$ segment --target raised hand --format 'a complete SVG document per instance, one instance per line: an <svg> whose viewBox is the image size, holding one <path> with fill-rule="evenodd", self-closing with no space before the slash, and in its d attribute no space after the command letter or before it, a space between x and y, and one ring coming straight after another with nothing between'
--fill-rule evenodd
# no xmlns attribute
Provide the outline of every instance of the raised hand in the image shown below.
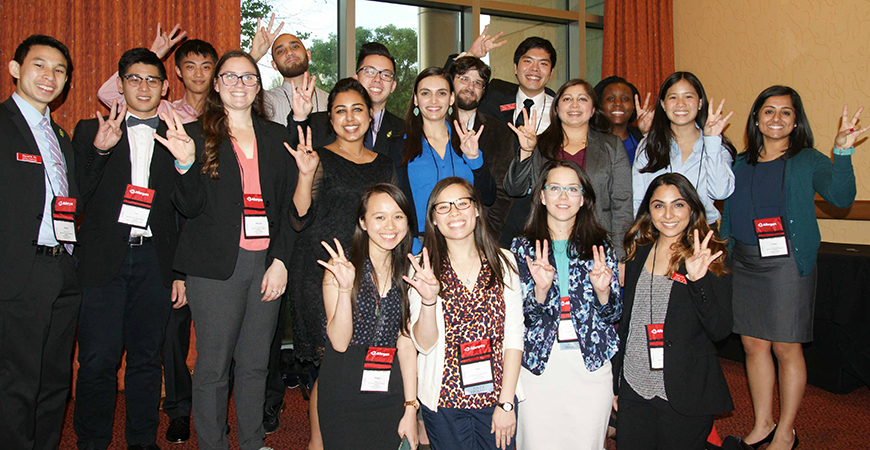
<svg viewBox="0 0 870 450"><path fill-rule="evenodd" d="M434 302L440 290L440 282L435 276L432 270L427 249L424 246L421 257L423 265L421 266L413 255L409 254L407 256L411 262L414 273L413 278L403 275L403 280L412 286L418 293L424 302L429 303Z"/></svg>
<svg viewBox="0 0 870 450"><path fill-rule="evenodd" d="M643 107L641 107L638 95L635 95L635 105L637 116L636 122L638 127L643 134L647 134L651 128L655 111L655 107L650 105L651 93L648 92L645 99Z"/></svg>
<svg viewBox="0 0 870 450"><path fill-rule="evenodd" d="M545 239L543 243L543 249L539 240L535 240L535 253L536 257L534 263L528 255L525 257L527 265L535 285L535 295L539 302L543 303L553 284L555 273L555 269L549 262L549 248L548 240Z"/></svg>
<svg viewBox="0 0 870 450"><path fill-rule="evenodd" d="M858 129L858 120L864 108L860 106L851 120L848 119L848 105L844 105L840 128L834 140L834 147L842 149L847 149L853 147L857 138L862 134L870 129L870 125L864 128Z"/></svg>
<svg viewBox="0 0 870 450"><path fill-rule="evenodd" d="M344 249L338 240L334 238L334 242L336 246L335 251L325 242L321 241L321 245L327 250L331 257L330 263L318 260L319 264L331 272L334 276L340 290L345 292L351 289L354 283L355 277L355 268L346 258Z"/></svg>
<svg viewBox="0 0 870 450"><path fill-rule="evenodd" d="M710 264L724 254L721 250L714 254L708 247L710 241L713 235L713 230L709 231L703 242L700 242L698 229L694 229L694 251L693 255L685 260L685 264L688 277L691 281L696 281L704 277Z"/></svg>
<svg viewBox="0 0 870 450"><path fill-rule="evenodd" d="M706 123L704 127L704 136L716 136L721 135L728 121L733 114L733 110L724 118L721 116L725 101L723 98L714 114L712 103L712 97L708 102L708 115Z"/></svg>
<svg viewBox="0 0 870 450"><path fill-rule="evenodd" d="M471 48L467 51L467 55L479 58L485 57L491 50L507 43L507 40L503 40L499 42L495 41L504 34L502 31L493 36L487 35L488 25L484 27L484 28L480 36L477 37L472 44Z"/></svg>
<svg viewBox="0 0 870 450"><path fill-rule="evenodd" d="M284 146L296 161L300 177L313 176L319 164L319 154L313 150L312 143L312 132L310 127L307 127L307 134L303 133L301 126L297 126L299 139L299 143L296 150L293 150L288 143L284 142Z"/></svg>
<svg viewBox="0 0 870 450"><path fill-rule="evenodd" d="M508 127L517 135L521 149L527 152L532 152L537 143L537 136L536 127L537 123L536 118L537 110L532 109L530 117L529 114L524 108L522 112L524 120L524 124L518 128L512 122L507 122Z"/></svg>
<svg viewBox="0 0 870 450"><path fill-rule="evenodd" d="M166 147L176 159L180 165L186 166L192 164L195 159L195 145L193 141L187 134L180 118L175 110L172 110L172 118L168 117L165 113L160 112L160 118L167 124L167 135L165 139L155 132L153 135L155 139Z"/></svg>
<svg viewBox="0 0 870 450"><path fill-rule="evenodd" d="M161 24L158 22L157 30L157 34L150 48L150 50L156 54L161 60L168 54L172 47L180 41L186 36L187 32L182 30L179 34L180 24L175 24L174 28L168 34L162 32Z"/></svg>
<svg viewBox="0 0 870 450"><path fill-rule="evenodd" d="M589 278L595 292L598 296L600 301L602 297L606 299L610 296L610 285L613 274L611 269L606 263L606 252L604 247L593 245L592 249L593 257L593 265L592 269L589 273Z"/></svg>
<svg viewBox="0 0 870 450"><path fill-rule="evenodd" d="M460 140L460 149L464 155L470 159L475 159L480 155L479 143L479 139L485 126L481 125L479 129L476 133L472 130L468 130L466 131L464 127L460 125L458 121L454 120L454 129L456 133L458 133Z"/></svg>
<svg viewBox="0 0 870 450"><path fill-rule="evenodd" d="M126 116L126 105L119 105L117 100L113 100L112 105L106 120L103 119L101 114L98 111L96 115L99 124L97 133L94 142L94 147L102 151L107 151L114 147L119 141L123 134L121 128Z"/></svg>
<svg viewBox="0 0 870 450"><path fill-rule="evenodd" d="M284 25L283 21L279 24L277 29L273 32L271 32L276 16L273 12L269 22L268 28L261 27L261 18L257 18L256 32L252 41L250 55L257 61L269 51L272 44L279 34Z"/></svg>
<svg viewBox="0 0 870 450"><path fill-rule="evenodd" d="M292 91L291 107L293 112L293 119L297 122L304 122L313 110L313 99L315 87L316 76L309 76L308 72L303 73L302 84L298 87L293 80L290 82Z"/></svg>

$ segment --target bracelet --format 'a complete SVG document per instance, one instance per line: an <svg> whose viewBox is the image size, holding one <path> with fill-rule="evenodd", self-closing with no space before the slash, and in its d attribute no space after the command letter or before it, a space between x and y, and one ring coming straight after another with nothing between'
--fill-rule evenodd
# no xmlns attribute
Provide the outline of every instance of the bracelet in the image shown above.
<svg viewBox="0 0 870 450"><path fill-rule="evenodd" d="M338 291L342 293L350 293L352 290L352 288L347 289L343 289L339 287L338 286Z"/></svg>
<svg viewBox="0 0 870 450"><path fill-rule="evenodd" d="M403 407L413 406L416 410L418 410L420 406L420 405L417 399L415 399L413 400L404 402Z"/></svg>
<svg viewBox="0 0 870 450"><path fill-rule="evenodd" d="M421 300L421 304L424 306L431 307L436 305L437 303L437 299L436 301L429 304L426 303Z"/></svg>
<svg viewBox="0 0 870 450"><path fill-rule="evenodd" d="M180 170L187 170L191 168L193 166L194 162L192 162L186 165L183 165L179 164L178 160L176 159L174 163L176 168Z"/></svg>
<svg viewBox="0 0 870 450"><path fill-rule="evenodd" d="M854 146L849 148L843 149L834 146L833 151L834 155L845 156L850 156L854 154L855 150Z"/></svg>
<svg viewBox="0 0 870 450"><path fill-rule="evenodd" d="M98 155L102 156L106 156L110 154L111 154L111 149L107 150L104 150L96 149Z"/></svg>

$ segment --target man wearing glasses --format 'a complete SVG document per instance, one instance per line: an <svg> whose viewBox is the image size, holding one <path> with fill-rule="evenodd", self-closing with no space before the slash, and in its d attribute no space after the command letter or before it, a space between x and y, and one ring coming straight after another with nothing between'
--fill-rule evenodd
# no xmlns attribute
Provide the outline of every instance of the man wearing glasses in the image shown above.
<svg viewBox="0 0 870 450"><path fill-rule="evenodd" d="M165 68L157 54L144 48L135 48L124 53L118 64L117 90L124 96L125 106L114 102L107 118L100 117L79 121L73 141L82 201L88 211L79 228L78 272L84 291L78 326L79 364L73 422L80 449L107 449L111 443L117 379L116 374L122 351L126 349L125 397L126 403L126 441L129 449L155 449L161 386L161 349L173 300L178 308L185 303L182 277L171 269L179 234L176 212L169 196L175 189L174 158L166 148L154 140L154 132L165 135L167 127L161 119L180 120L178 116L158 118L158 107L168 88Z"/></svg>

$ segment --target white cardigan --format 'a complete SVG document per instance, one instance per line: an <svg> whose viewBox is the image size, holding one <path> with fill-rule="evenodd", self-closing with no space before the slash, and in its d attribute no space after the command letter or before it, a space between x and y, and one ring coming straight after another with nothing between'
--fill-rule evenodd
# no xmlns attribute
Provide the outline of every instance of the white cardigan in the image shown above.
<svg viewBox="0 0 870 450"><path fill-rule="evenodd" d="M422 306L422 300L416 290L411 288L409 294L411 321L411 338L418 351L417 370L418 383L417 388L417 394L420 402L432 411L437 411L438 403L442 385L445 355L445 326L443 310L443 304L440 294L436 299L436 322L438 333L438 338L436 344L430 348L422 348L414 335L413 327L419 319ZM505 317L503 350L512 349L523 351L524 347L524 323L522 293L522 288L518 274L508 268L505 279L504 296L506 319ZM518 378L515 396L521 401L525 399L521 382ZM509 250L501 249L510 262L516 267L515 257Z"/></svg>

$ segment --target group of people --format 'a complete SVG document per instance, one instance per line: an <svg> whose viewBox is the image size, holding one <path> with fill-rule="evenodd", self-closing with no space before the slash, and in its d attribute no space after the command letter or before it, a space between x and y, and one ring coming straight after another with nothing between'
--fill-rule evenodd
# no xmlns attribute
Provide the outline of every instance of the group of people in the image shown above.
<svg viewBox="0 0 870 450"><path fill-rule="evenodd" d="M4 140L0 176L9 185L0 226L4 246L0 284L0 441L15 449L56 449L69 387L73 335L80 350L73 421L79 449L106 449L112 441L118 363L125 350L126 443L130 449L156 449L163 376L169 443L189 440L192 415L201 449L229 449L228 398L233 395L239 448L257 450L279 425L284 393L279 366L285 317L291 315L295 356L311 373L311 448L414 448L422 441L438 449L603 448L609 426L615 426L618 449L703 449L716 415L734 408L713 344L734 333L742 335L755 422L743 439L752 448L794 449L799 442L794 424L807 379L801 343L811 341L818 235L813 195L846 208L857 194L851 156L862 129L845 106L831 157L817 151L799 93L785 86L772 86L757 96L746 125L748 148L739 155L723 132L731 116L711 102L696 75L679 71L666 79L652 105L628 80L610 76L594 87L582 79L569 80L555 92L547 88L558 57L550 41L536 36L523 40L514 53L516 83L493 78L482 58L505 42L485 30L468 51L419 72L403 119L384 108L397 83L395 60L382 43L361 46L355 74L323 92L308 71L310 55L298 37L258 25L251 52L232 50L220 56L205 40L187 39L175 49L175 71L186 91L175 103L164 100L170 83L162 60L186 35L177 28L158 32L152 47L127 50L98 96L110 111L79 122L72 138L52 121L49 106L66 88L73 62L63 42L37 34L21 42L8 66L17 88L0 110ZM283 85L265 91L257 62L269 49ZM196 326L196 364L192 379L186 366L191 320ZM772 416L776 381L780 392L780 416Z"/></svg>

